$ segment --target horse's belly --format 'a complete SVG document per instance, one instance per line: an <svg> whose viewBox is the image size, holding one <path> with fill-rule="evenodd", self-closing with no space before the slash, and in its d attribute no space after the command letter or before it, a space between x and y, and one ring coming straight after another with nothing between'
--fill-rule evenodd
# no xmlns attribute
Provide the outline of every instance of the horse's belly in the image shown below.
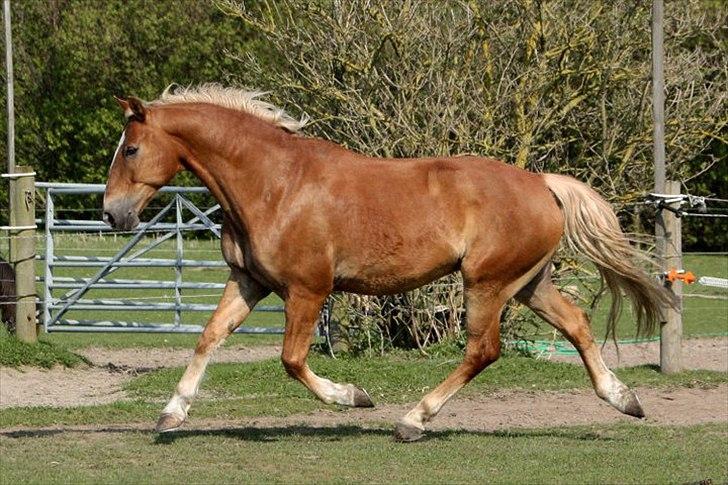
<svg viewBox="0 0 728 485"><path fill-rule="evenodd" d="M457 258L451 256L440 258L434 261L410 261L406 264L399 263L389 264L384 261L359 265L351 265L341 264L337 269L334 284L334 290L365 294L377 295L401 293L420 287L452 272L458 268L459 262Z"/></svg>

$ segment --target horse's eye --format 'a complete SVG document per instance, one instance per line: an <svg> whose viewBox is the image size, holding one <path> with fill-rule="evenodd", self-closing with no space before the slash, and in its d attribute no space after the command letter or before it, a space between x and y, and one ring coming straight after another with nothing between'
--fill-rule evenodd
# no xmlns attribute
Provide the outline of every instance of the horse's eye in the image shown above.
<svg viewBox="0 0 728 485"><path fill-rule="evenodd" d="M138 150L138 147L130 145L127 145L124 149L124 156L127 157L133 156Z"/></svg>

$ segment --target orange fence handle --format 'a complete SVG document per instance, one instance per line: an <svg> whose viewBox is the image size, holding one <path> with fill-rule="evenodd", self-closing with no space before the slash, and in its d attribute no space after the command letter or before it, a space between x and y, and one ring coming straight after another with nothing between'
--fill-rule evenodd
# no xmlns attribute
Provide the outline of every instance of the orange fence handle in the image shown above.
<svg viewBox="0 0 728 485"><path fill-rule="evenodd" d="M682 281L686 284L692 284L696 282L696 277L692 272L683 270L678 270L674 268L665 274L666 280L672 283L678 280Z"/></svg>

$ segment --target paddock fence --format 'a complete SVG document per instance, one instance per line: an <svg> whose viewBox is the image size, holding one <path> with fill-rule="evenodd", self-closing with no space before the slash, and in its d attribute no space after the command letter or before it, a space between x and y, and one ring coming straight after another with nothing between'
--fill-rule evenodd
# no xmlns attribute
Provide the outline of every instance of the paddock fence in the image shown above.
<svg viewBox="0 0 728 485"><path fill-rule="evenodd" d="M186 255L187 235L219 241L221 226L216 220L220 215L220 206L214 202L205 187L163 187L160 191L166 203L149 214L151 218L133 231L115 231L100 220L100 209L88 209L97 217L77 218L61 218L58 213L68 213L56 206L57 199L65 197L101 197L106 187L100 184L53 183L38 182L35 187L45 197L45 213L43 218L36 221L43 229L45 251L36 257L42 261L42 274L35 279L43 284L39 302L42 309L40 318L47 332L147 332L193 333L202 331L203 325L182 321L190 312L209 313L217 307L216 303L200 303L193 300L218 298L226 284L208 277L193 279L194 275L209 275L215 272L222 277L227 266L223 259L191 259ZM61 234L72 235L78 242L75 247L82 246L89 236L124 241L123 246L108 256L68 254L61 254L55 240ZM169 321L157 322L117 319L116 315L139 314L152 311L154 315L170 315ZM253 334L283 333L283 326L254 326L242 325L235 332ZM279 305L258 305L253 311L281 313L284 308ZM174 257L154 257L154 253L171 246ZM93 318L68 318L69 313L97 315ZM90 293L104 293L122 296L89 298ZM172 273L165 279L148 277L165 271ZM112 277L118 271L127 277ZM107 318L97 318L105 314L113 315Z"/></svg>

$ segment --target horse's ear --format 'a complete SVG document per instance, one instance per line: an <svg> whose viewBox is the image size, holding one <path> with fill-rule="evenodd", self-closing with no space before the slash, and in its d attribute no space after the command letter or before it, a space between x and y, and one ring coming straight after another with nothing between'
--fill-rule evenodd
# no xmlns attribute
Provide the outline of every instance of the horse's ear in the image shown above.
<svg viewBox="0 0 728 485"><path fill-rule="evenodd" d="M146 115L146 109L142 100L135 97L130 97L125 99L114 96L115 99L124 112L124 116L128 119L133 118L141 122L145 121Z"/></svg>
<svg viewBox="0 0 728 485"><path fill-rule="evenodd" d="M129 102L125 99L115 96L114 97L114 98L124 113L124 117L128 118L133 115Z"/></svg>
<svg viewBox="0 0 728 485"><path fill-rule="evenodd" d="M140 122L144 122L146 115L146 108L142 100L133 96L128 98L129 107L133 117Z"/></svg>

